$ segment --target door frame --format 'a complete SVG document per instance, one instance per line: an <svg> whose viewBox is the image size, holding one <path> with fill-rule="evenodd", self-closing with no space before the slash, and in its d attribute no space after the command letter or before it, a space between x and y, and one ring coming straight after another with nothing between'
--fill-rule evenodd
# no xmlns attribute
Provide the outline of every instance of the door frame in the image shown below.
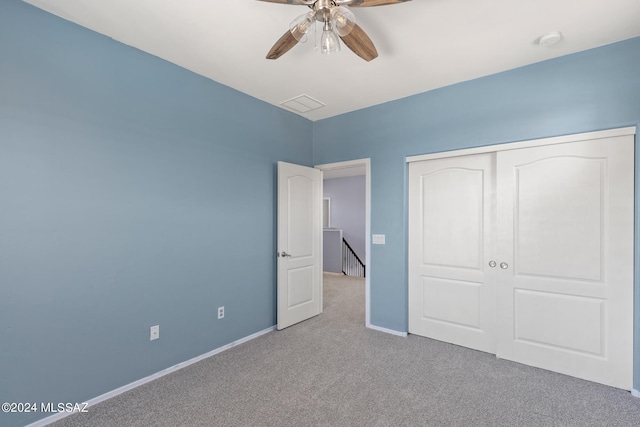
<svg viewBox="0 0 640 427"><path fill-rule="evenodd" d="M365 258L365 262L367 274L365 276L365 327L371 328L370 317L370 298L371 256L370 258L371 250L371 175L370 158L363 158L354 160L339 162L317 165L313 167L324 171L344 169L364 166L365 170Z"/></svg>
<svg viewBox="0 0 640 427"><path fill-rule="evenodd" d="M623 127L614 129L590 132L538 139L524 141L499 144L470 148L432 153L433 154L427 154L411 156L406 156L406 162L409 163L427 160L468 155L518 149L573 142L620 136L636 135L636 127Z"/></svg>
<svg viewBox="0 0 640 427"><path fill-rule="evenodd" d="M633 380L631 394L635 397L640 398L640 264L640 251L637 250L637 246L640 241L640 207L638 203L638 196L640 192L640 142L637 137L637 126L632 126L553 137L476 147L464 149L445 151L428 154L410 156L406 156L406 163L450 157L526 148L547 145L567 143L586 140L622 136L633 135L635 152L634 165L635 170L634 183L634 262L633 285L634 296L633 347ZM408 288L408 269L407 271L407 290ZM407 316L409 309L407 300Z"/></svg>

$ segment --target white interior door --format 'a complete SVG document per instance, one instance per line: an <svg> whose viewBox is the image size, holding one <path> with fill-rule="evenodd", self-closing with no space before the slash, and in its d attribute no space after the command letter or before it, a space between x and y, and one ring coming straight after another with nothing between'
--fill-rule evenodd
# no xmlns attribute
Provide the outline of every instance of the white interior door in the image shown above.
<svg viewBox="0 0 640 427"><path fill-rule="evenodd" d="M629 390L632 384L633 290L633 201L634 153L632 135L594 140L499 152L497 160L499 261L505 269L499 267L498 304L498 357L504 358Z"/></svg>
<svg viewBox="0 0 640 427"><path fill-rule="evenodd" d="M409 164L409 332L420 335L492 353L496 352L495 325L495 271L488 267L489 257L491 252L494 204L494 165L495 153L441 159Z"/></svg>
<svg viewBox="0 0 640 427"><path fill-rule="evenodd" d="M322 240L321 236L322 218L322 171L316 169L278 161L278 217L277 292L277 329L282 329L322 313Z"/></svg>

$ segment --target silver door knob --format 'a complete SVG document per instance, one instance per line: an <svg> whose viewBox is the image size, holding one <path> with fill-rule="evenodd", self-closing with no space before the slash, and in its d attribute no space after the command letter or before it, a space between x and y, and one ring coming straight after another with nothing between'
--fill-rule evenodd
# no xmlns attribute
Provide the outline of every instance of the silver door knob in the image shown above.
<svg viewBox="0 0 640 427"><path fill-rule="evenodd" d="M493 261L490 261L488 265L492 268L496 267L497 263L496 262L492 260Z"/></svg>
<svg viewBox="0 0 640 427"><path fill-rule="evenodd" d="M501 264L500 262L500 268L502 269L506 269L508 268L508 264L506 262L502 262Z"/></svg>
<svg viewBox="0 0 640 427"><path fill-rule="evenodd" d="M290 257L293 256L289 254L284 251L282 251L279 255L279 256L284 257Z"/></svg>

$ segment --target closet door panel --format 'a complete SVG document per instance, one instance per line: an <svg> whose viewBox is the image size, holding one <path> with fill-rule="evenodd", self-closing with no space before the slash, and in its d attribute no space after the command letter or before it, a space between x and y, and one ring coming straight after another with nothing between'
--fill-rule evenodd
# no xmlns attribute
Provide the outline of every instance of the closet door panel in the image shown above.
<svg viewBox="0 0 640 427"><path fill-rule="evenodd" d="M516 213L514 236L515 264L518 274L595 281L602 281L602 260L604 252L603 238L605 233L605 201L606 159L569 156L558 156L521 165L514 168Z"/></svg>
<svg viewBox="0 0 640 427"><path fill-rule="evenodd" d="M497 157L498 221L499 250L497 256L508 267L500 271L498 288L498 356L504 358L630 390L632 377L633 227L633 137L616 137L602 139L499 152Z"/></svg>
<svg viewBox="0 0 640 427"><path fill-rule="evenodd" d="M495 353L495 305L494 280L488 280L492 273L487 265L489 261L488 257L491 252L494 190L494 153L414 163L410 165L409 196L409 332L420 335L480 350Z"/></svg>

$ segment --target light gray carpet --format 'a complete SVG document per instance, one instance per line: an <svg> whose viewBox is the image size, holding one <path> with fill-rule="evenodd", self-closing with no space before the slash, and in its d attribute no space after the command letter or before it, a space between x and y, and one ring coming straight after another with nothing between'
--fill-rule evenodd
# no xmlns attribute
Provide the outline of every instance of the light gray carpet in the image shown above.
<svg viewBox="0 0 640 427"><path fill-rule="evenodd" d="M88 414L77 414L55 423L56 427L75 426L416 426L640 426L640 400L621 390L498 359L491 355L416 336L404 338L366 329L364 325L364 280L328 275L325 279L324 314L279 332L270 333L90 408Z"/></svg>

